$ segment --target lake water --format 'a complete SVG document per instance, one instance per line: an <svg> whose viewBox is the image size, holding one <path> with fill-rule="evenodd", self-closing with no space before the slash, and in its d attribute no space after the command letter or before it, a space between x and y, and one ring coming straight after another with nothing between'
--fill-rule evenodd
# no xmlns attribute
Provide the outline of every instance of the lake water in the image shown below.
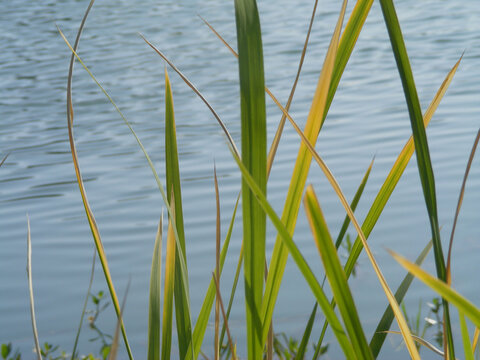
<svg viewBox="0 0 480 360"><path fill-rule="evenodd" d="M0 1L0 156L11 153L0 172L0 342L11 341L29 358L33 345L30 321L26 272L26 213L30 215L33 247L33 275L39 338L71 350L89 278L93 244L75 179L68 142L65 99L69 51L55 28L56 23L72 42L88 0ZM229 42L236 44L233 1L151 1L104 1L95 4L84 31L79 53L125 113L150 154L161 177L164 173L164 89L164 62L137 36L139 31L167 54L211 102L239 144L240 138L238 72L235 60L196 15L206 17ZM120 295L132 279L124 318L133 350L139 360L146 357L147 300L150 265L156 228L163 204L150 169L129 130L82 68L77 65L74 77L75 135L86 188L102 237L116 287ZM457 1L403 0L397 5L423 109L427 107L448 71L465 50L463 61L427 132L435 171L443 240L446 248L465 166L480 120L480 3L476 0ZM356 214L362 220L411 130L406 105L379 4L375 2L346 70L316 147L332 170L348 198L352 197L373 155L376 161ZM219 177L223 230L225 234L240 185L240 177L218 125L200 100L171 72L176 114L193 316L197 316L214 264L215 233L214 160ZM369 240L390 285L395 289L405 274L387 253L389 247L413 260L431 237L416 165L412 159ZM259 1L262 25L267 86L285 103L295 74L313 2ZM480 163L474 160L453 248L453 286L480 305L480 286L478 282L480 246L479 240ZM302 125L305 121L341 1L321 0L303 71L290 113ZM314 300L294 263L289 261L275 313L275 329L300 339ZM351 285L369 338L387 302L364 254ZM280 214L300 140L287 123L269 183L268 197ZM337 233L344 216L343 208L315 164L308 179L315 187L333 235ZM318 276L322 276L321 264L302 209L294 239ZM222 277L224 297L229 292L241 243L239 216ZM230 323L241 353L245 355L244 306L238 295ZM424 314L433 294L416 281L405 301L414 316L420 300ZM381 356L388 359L407 357L398 337L392 334ZM269 143L281 116L273 103L267 99ZM112 334L115 322L111 306L100 316L99 327ZM97 351L101 344L87 341L95 334L85 327L81 337L82 352ZM99 264L92 291L106 290ZM208 355L212 353L213 327L209 326L203 348ZM273 247L275 232L269 224L268 239L269 254ZM323 317L319 314L312 338L318 337ZM333 359L341 356L334 344L327 355ZM429 257L424 267L433 272L433 256ZM426 358L436 357L423 349Z"/></svg>

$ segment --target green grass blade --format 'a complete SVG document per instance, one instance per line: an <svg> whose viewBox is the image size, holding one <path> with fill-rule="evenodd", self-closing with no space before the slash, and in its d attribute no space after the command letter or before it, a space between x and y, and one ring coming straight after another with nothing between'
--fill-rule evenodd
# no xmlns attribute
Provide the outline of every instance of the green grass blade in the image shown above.
<svg viewBox="0 0 480 360"><path fill-rule="evenodd" d="M247 184L279 233L282 240L290 253L292 257L305 279L323 312L325 316L332 325L333 332L336 337L339 344L348 359L357 359L354 349L347 336L340 321L334 311L314 274L293 240L286 227L270 205L262 191L239 158L235 154L231 148L232 154L242 174L243 179Z"/></svg>
<svg viewBox="0 0 480 360"><path fill-rule="evenodd" d="M392 310L391 306L388 306L385 311L375 330L369 345L375 358L377 357L382 347L387 335L386 331L389 330L394 319L394 314ZM395 298L398 304L402 303L403 299L407 292L414 278L412 274L408 273L403 280L395 293ZM420 266L424 261L432 246L432 241L429 242L416 259L415 264Z"/></svg>
<svg viewBox="0 0 480 360"><path fill-rule="evenodd" d="M430 156L425 128L423 124L420 104L406 48L400 26L392 0L381 0L380 3L389 35L403 87L409 113L416 153L417 163L430 223L432 235L433 247L435 261L438 278L447 281L445 260L442 248L438 219L436 195L434 176ZM455 359L453 338L449 313L448 303L443 300L444 310L444 323L445 331L444 335L450 359Z"/></svg>
<svg viewBox="0 0 480 360"><path fill-rule="evenodd" d="M174 226L172 221L169 221L169 224L167 234L167 244L165 266L164 298L163 303L162 331L161 354L161 360L169 360L171 357L172 327L173 309L175 286L176 258L177 258L176 254L178 247L175 241L174 230ZM172 195L172 208L175 201L174 197ZM188 350L187 348L182 351Z"/></svg>
<svg viewBox="0 0 480 360"><path fill-rule="evenodd" d="M331 80L333 68L337 50L340 33L346 8L346 1L344 1L339 16L327 53L312 104L305 128L305 134L308 140L314 145L318 137L321 125L321 121L325 114L325 106ZM297 157L282 215L282 221L285 225L289 233L293 234L297 218L303 192L312 158L312 155L302 141ZM277 236L269 268L269 272L266 284L265 294L262 306L262 315L264 324L270 324L274 307L282 279L288 256L288 251L283 241ZM262 338L262 343L264 343L268 334L268 326L264 326Z"/></svg>
<svg viewBox="0 0 480 360"><path fill-rule="evenodd" d="M309 221L312 233L318 250L335 300L337 304L348 334L354 348L359 359L374 359L369 347L359 318L354 300L348 284L347 279L337 254L337 250L332 239L316 196L311 185L307 187L304 199L306 214Z"/></svg>
<svg viewBox="0 0 480 360"><path fill-rule="evenodd" d="M220 356L219 335L220 311L220 303L221 299L220 288L220 257L221 235L221 225L220 202L220 198L219 194L218 181L216 171L216 167L214 167L214 183L215 187L216 209L216 231L215 266L215 275L214 277L216 290L215 313L215 335L214 344L215 360L218 360Z"/></svg>
<svg viewBox="0 0 480 360"><path fill-rule="evenodd" d="M248 171L259 185L263 193L266 193L267 176L266 131L266 116L264 84L263 54L259 14L255 0L235 0L235 7L239 61L239 72L241 101L242 155L242 160ZM264 267L265 259L266 215L243 180L242 183L242 200L243 222L245 295L247 327L247 337L248 359L260 359L263 352L261 311L263 291L263 272L258 270Z"/></svg>
<svg viewBox="0 0 480 360"><path fill-rule="evenodd" d="M444 298L458 309L458 311L462 313L470 319L476 327L480 327L480 309L464 297L457 292L450 286L443 281L431 275L405 258L391 251L389 251L395 260L406 269L425 284Z"/></svg>
<svg viewBox="0 0 480 360"><path fill-rule="evenodd" d="M165 69L165 148L166 170L166 185L167 192L173 191L173 195L175 200L175 223L181 250L175 252L176 259L175 264L175 282L174 288L175 310L179 351L180 358L184 359L192 340L192 333L189 306L187 297L188 295L184 290L185 288L182 283L182 275L180 269L180 259L178 258L183 252L183 262L187 264L185 241L180 178L175 124L173 100L171 86L167 70ZM186 270L188 271L187 265Z"/></svg>
<svg viewBox="0 0 480 360"><path fill-rule="evenodd" d="M465 360L474 360L474 354L472 349L472 345L470 339L468 331L468 328L466 323L465 316L463 313L459 312L459 316L461 332L462 336L462 341L464 349Z"/></svg>
<svg viewBox="0 0 480 360"><path fill-rule="evenodd" d="M159 223L155 240L152 260L150 281L149 294L148 332L147 359L150 360L160 360L160 337L161 332L160 328L161 318L161 279L162 257L162 241L163 213Z"/></svg>
<svg viewBox="0 0 480 360"><path fill-rule="evenodd" d="M353 212L356 208L362 195L370 174L374 162L373 158L372 161L366 171L350 205ZM341 244L351 221L348 215L346 215L340 231L335 242L335 246L338 250Z"/></svg>
<svg viewBox="0 0 480 360"><path fill-rule="evenodd" d="M201 347L207 326L210 313L212 308L216 293L214 280L212 279L207 290L202 306L197 319L193 333L194 357L196 359L200 353ZM221 275L224 264L229 246L234 224L240 197L237 197L237 199L229 226L220 255L220 273ZM228 318L233 300L233 296L234 290L232 290L232 294L227 313L227 318ZM222 329L222 334L220 337L220 344L222 344L225 330L225 326ZM238 280L239 271L237 272L234 284L235 288ZM241 250L241 254L243 254L243 250Z"/></svg>
<svg viewBox="0 0 480 360"><path fill-rule="evenodd" d="M304 359L305 357L311 334L312 331L315 318L318 307L318 303L315 303L305 329L298 349L296 358L300 359Z"/></svg>

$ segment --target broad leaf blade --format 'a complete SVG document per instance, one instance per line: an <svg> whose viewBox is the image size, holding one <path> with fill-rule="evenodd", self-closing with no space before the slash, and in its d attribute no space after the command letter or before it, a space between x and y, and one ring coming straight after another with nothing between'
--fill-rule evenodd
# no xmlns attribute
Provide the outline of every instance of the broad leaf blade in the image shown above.
<svg viewBox="0 0 480 360"><path fill-rule="evenodd" d="M266 193L267 176L266 131L266 115L264 85L263 53L259 15L255 0L235 0L235 7L239 63L240 94L241 100L242 160L247 170L259 185L262 193ZM263 272L258 270L264 267L265 259L266 215L243 180L242 183L242 200L243 222L245 294L247 333L248 359L260 359L263 352L262 331L263 323L260 315L261 311L264 281Z"/></svg>
<svg viewBox="0 0 480 360"><path fill-rule="evenodd" d="M180 358L185 358L192 339L192 333L190 316L187 297L189 295L184 291L185 287L182 284L182 279L179 256L183 253L183 260L186 266L186 250L184 230L180 177L178 156L173 101L171 86L167 70L165 69L165 148L166 170L166 188L168 193L172 192L175 200L175 223L181 250L175 252L176 259L175 264L175 283L174 288L175 310L179 350L179 354Z"/></svg>

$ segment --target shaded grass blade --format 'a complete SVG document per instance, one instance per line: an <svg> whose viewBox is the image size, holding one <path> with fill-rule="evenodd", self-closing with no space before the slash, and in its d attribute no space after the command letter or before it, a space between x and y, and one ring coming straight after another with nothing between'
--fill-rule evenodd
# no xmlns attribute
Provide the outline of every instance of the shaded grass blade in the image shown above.
<svg viewBox="0 0 480 360"><path fill-rule="evenodd" d="M165 266L164 300L163 303L162 332L162 343L161 356L162 360L169 360L171 356L172 330L173 311L175 278L176 266L176 259L178 259L176 253L179 248L175 241L174 228L175 230L174 222L171 220L176 216L171 216L168 227L167 236L167 244ZM170 202L174 214L174 204L175 200L172 192L172 197Z"/></svg>
<svg viewBox="0 0 480 360"><path fill-rule="evenodd" d="M459 319L462 338L462 341L464 350L465 360L474 360L474 354L468 332L468 328L466 323L465 316L463 313L459 312Z"/></svg>
<svg viewBox="0 0 480 360"><path fill-rule="evenodd" d="M391 251L389 252L395 260L417 278L436 292L450 303L454 305L457 309L471 320L475 326L480 327L480 309L456 291L443 281L431 275L405 258Z"/></svg>
<svg viewBox="0 0 480 360"><path fill-rule="evenodd" d="M263 51L259 15L255 0L234 0L237 35L240 90L242 155L242 161L248 171L265 194L267 189L266 114L264 86ZM261 313L264 280L262 271L257 271L265 266L266 215L254 197L246 183L242 179L242 200L243 222L245 295L246 313L248 359L258 359L262 357L263 351L262 331L263 325Z"/></svg>
<svg viewBox="0 0 480 360"><path fill-rule="evenodd" d="M317 301L331 325L334 333L340 346L348 359L356 359L355 352L345 332L341 323L330 304L317 279L296 245L286 227L268 202L264 194L249 173L241 161L231 149L234 158L242 174L243 178L255 195L257 200L264 210L270 219L280 235L280 239L284 241L292 257L305 279Z"/></svg>
<svg viewBox="0 0 480 360"><path fill-rule="evenodd" d="M59 30L62 37L69 47L72 52L70 61L67 85L67 119L69 139L71 152L77 180L87 218L97 250L112 301L118 319L121 312L119 302L114 287L100 235L93 213L89 204L78 161L78 157L73 132L73 121L74 117L72 97L72 89L73 69L76 56L76 50L78 46L83 28L90 10L95 0L91 0L88 6L79 28L73 48L69 43L59 28ZM127 352L130 360L134 359L129 345L124 325L122 320L121 327L122 333Z"/></svg>
<svg viewBox="0 0 480 360"><path fill-rule="evenodd" d="M465 189L466 183L477 147L480 139L480 129L477 133L468 161L465 172L460 192L456 210L449 243L447 259L446 272L446 282L451 286L451 254L453 242L454 235L458 218L463 200Z"/></svg>
<svg viewBox="0 0 480 360"><path fill-rule="evenodd" d="M93 282L95 269L96 255L96 248L94 247L93 257L92 261L92 265L90 273L90 278L83 307L82 309L80 321L78 326L76 335L73 347L71 358L71 360L73 360L76 358L77 354L76 355L77 350L78 342L83 324L84 315L85 315L89 297L90 297L91 289Z"/></svg>
<svg viewBox="0 0 480 360"><path fill-rule="evenodd" d="M327 95L331 80L338 44L341 29L346 8L346 0L344 0L342 6L338 20L332 37L318 82L317 87L308 117L304 132L307 139L313 144L315 144L320 130L322 118L324 118ZM305 144L302 142L298 153L282 215L282 221L288 230L289 234L293 234L300 205L301 199L312 157ZM264 324L269 324L273 314L274 307L282 279L288 256L288 251L283 241L277 236L270 264L264 299L262 305L262 315ZM262 343L264 343L268 334L268 327L265 326L263 332Z"/></svg>
<svg viewBox="0 0 480 360"><path fill-rule="evenodd" d="M193 333L194 357L196 359L200 353L200 351L207 325L210 313L216 294L213 278L210 283L197 319ZM237 197L237 199L227 234L225 238L221 253L220 254L220 275L222 271L229 246L240 197ZM240 264L238 265L234 284L234 288L232 289L232 293L227 312L227 320L228 318L233 301L233 295L235 292L236 285L238 281ZM223 340L225 331L225 324L224 324L220 338L220 344L223 344ZM243 261L243 246L240 252L240 261Z"/></svg>
<svg viewBox="0 0 480 360"><path fill-rule="evenodd" d="M166 188L168 192L172 191L175 202L175 224L181 249L181 251L176 251L174 292L176 323L178 339L179 353L180 358L184 359L188 348L192 340L192 333L189 309L188 294L184 291L185 287L182 283L182 275L180 269L180 260L178 257L183 253L183 263L187 264L183 214L180 177L177 146L173 99L171 86L167 70L165 67L165 148ZM185 274L188 279L188 272Z"/></svg>
<svg viewBox="0 0 480 360"><path fill-rule="evenodd" d="M148 343L147 360L160 360L161 309L161 289L162 249L162 239L163 217L163 212L158 225L154 246L151 269L149 293L149 304L148 327Z"/></svg>
<svg viewBox="0 0 480 360"><path fill-rule="evenodd" d="M108 357L108 360L115 360L117 359L119 344L119 339L121 324L128 294L130 286L131 280L132 279L129 279L122 302L121 307L121 315L117 322L116 327L115 325L115 330L111 345L110 344L110 349Z"/></svg>
<svg viewBox="0 0 480 360"><path fill-rule="evenodd" d="M382 10L402 83L409 113L415 147L418 168L431 227L434 255L438 279L447 280L445 260L442 248L438 219L436 195L434 176L430 156L425 128L422 119L422 113L412 72L406 48L400 26L392 0L380 0ZM444 335L446 351L450 359L455 359L453 337L450 320L448 303L443 299L444 319Z"/></svg>
<svg viewBox="0 0 480 360"><path fill-rule="evenodd" d="M311 313L305 329L297 352L297 356L296 358L300 359L304 359L306 354L307 348L313 327L314 322L316 314L318 307L318 303L315 303L315 304Z"/></svg>
<svg viewBox="0 0 480 360"><path fill-rule="evenodd" d="M375 330L369 345L375 358L377 357L381 349L386 338L387 332L389 330L394 319L394 314L392 310L391 306L388 306L385 311ZM395 298L398 304L402 303L403 299L407 292L414 278L412 274L408 273L403 280L395 293ZM415 264L420 266L423 262L432 247L432 241L429 241L428 243L417 258Z"/></svg>
<svg viewBox="0 0 480 360"><path fill-rule="evenodd" d="M346 329L353 346L359 359L373 359L372 353L369 347L358 315L356 306L340 261L338 257L337 250L332 239L316 196L311 185L307 187L304 201L306 213L314 239L322 261L332 292L337 304Z"/></svg>
<svg viewBox="0 0 480 360"><path fill-rule="evenodd" d="M37 329L36 322L34 302L33 286L32 273L32 268L31 259L32 257L31 240L30 222L27 214L27 274L29 290L30 308L31 319L33 335L34 339L35 349L38 360L42 360L41 351Z"/></svg>

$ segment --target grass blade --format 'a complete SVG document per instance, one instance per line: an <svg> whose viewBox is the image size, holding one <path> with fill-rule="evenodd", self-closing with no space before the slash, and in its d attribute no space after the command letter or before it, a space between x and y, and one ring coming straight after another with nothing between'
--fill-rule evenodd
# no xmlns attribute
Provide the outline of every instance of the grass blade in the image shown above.
<svg viewBox="0 0 480 360"><path fill-rule="evenodd" d="M76 50L78 46L83 28L90 10L95 0L91 0L88 6L78 31L73 48L68 42L63 33L59 30L62 37L66 42L71 50L72 54L70 61L67 85L67 119L70 147L77 180L84 207L89 224L105 277L117 318L119 318L121 311L119 302L114 287L100 235L93 213L89 204L78 161L78 157L73 132L73 121L74 117L72 97L72 83L74 62L76 57ZM127 351L130 360L134 359L129 345L124 325L122 320L121 326L122 334Z"/></svg>
<svg viewBox="0 0 480 360"><path fill-rule="evenodd" d="M336 55L340 33L346 8L346 0L343 3L324 63L305 128L305 137L313 144L315 144L321 127L321 121L325 114L325 108L328 90L330 85L334 63ZM305 144L302 141L297 157L282 215L282 221L285 225L289 233L293 234L300 205L301 199L312 157ZM288 256L288 251L283 241L277 236L270 264L264 299L262 306L262 315L264 324L270 324L273 313L274 305L277 297L287 260ZM268 333L268 327L265 326L263 332L262 343L264 343Z"/></svg>
<svg viewBox="0 0 480 360"><path fill-rule="evenodd" d="M121 307L121 314L120 319L117 320L117 324L116 325L114 334L108 357L108 360L116 360L117 358L119 343L119 339L121 324L128 294L130 286L131 280L132 279L129 279L122 302Z"/></svg>
<svg viewBox="0 0 480 360"><path fill-rule="evenodd" d="M480 309L478 308L472 303L457 292L443 281L431 275L405 258L391 251L388 251L397 262L425 284L444 298L450 303L457 307L458 311L462 313L470 319L476 327L480 327Z"/></svg>
<svg viewBox="0 0 480 360"><path fill-rule="evenodd" d="M0 162L0 167L3 165L7 158L8 158L9 154L6 154L2 160Z"/></svg>
<svg viewBox="0 0 480 360"><path fill-rule="evenodd" d="M447 283L451 286L451 254L453 242L454 235L458 218L463 200L465 189L466 183L470 170L471 166L475 153L477 147L480 139L480 129L477 133L469 158L465 172L458 201L451 233L448 250L446 270L446 275Z"/></svg>
<svg viewBox="0 0 480 360"><path fill-rule="evenodd" d="M160 328L161 318L161 284L162 254L162 239L163 217L163 213L162 213L157 230L154 246L151 269L149 293L149 304L148 327L148 345L147 360L160 360L160 337L161 332Z"/></svg>
<svg viewBox="0 0 480 360"><path fill-rule="evenodd" d="M228 319L226 315L221 295L220 290L219 280L218 279L215 275L215 273L213 273L213 278L215 285L216 293L218 300L221 309L225 327L226 329L229 344L231 353L232 355L232 359L235 360L237 359L236 354L235 347L233 344L232 338L230 332L228 324Z"/></svg>
<svg viewBox="0 0 480 360"><path fill-rule="evenodd" d="M415 146L417 163L430 223L432 235L433 247L434 255L438 278L447 281L445 261L441 241L438 220L436 194L434 176L430 156L425 128L423 124L420 104L406 48L400 26L392 0L380 0L382 10L402 83L409 113ZM444 342L450 359L455 359L453 338L450 320L448 303L444 299L444 325L445 329L444 334L445 340Z"/></svg>
<svg viewBox="0 0 480 360"><path fill-rule="evenodd" d="M162 332L161 352L162 356L161 355L162 360L169 360L171 356L172 328L174 289L176 266L176 261L177 257L176 254L178 247L175 241L174 230L174 224L171 220L174 216L170 217L167 234L167 244L165 266L164 300L163 305ZM172 205L172 210L174 210L175 199L172 192L172 197L170 202Z"/></svg>
<svg viewBox="0 0 480 360"><path fill-rule="evenodd" d="M356 211L355 210L362 195L370 174L375 158L374 160L373 158L358 188L350 205L352 211ZM347 230L350 223L350 218L346 215L340 231L335 242L335 246L338 250L342 242Z"/></svg>
<svg viewBox="0 0 480 360"><path fill-rule="evenodd" d="M242 160L247 170L259 186L262 192L266 193L267 176L266 131L266 115L264 85L263 53L259 15L255 0L235 0L235 11L239 57L238 61L239 67L240 93L241 100ZM248 359L258 359L262 357L263 351L262 331L263 327L261 312L264 279L263 272L258 270L264 267L265 259L266 215L254 197L245 181L242 181L242 196L245 292Z"/></svg>
<svg viewBox="0 0 480 360"><path fill-rule="evenodd" d="M375 358L377 358L380 351L386 338L387 332L389 330L394 319L394 314L392 310L391 306L388 306L385 311L375 330L369 345ZM395 293L395 298L398 304L402 303L403 299L407 292L414 278L412 274L408 273L403 280ZM432 241L429 242L416 259L415 264L420 266L424 261L432 246Z"/></svg>
<svg viewBox="0 0 480 360"><path fill-rule="evenodd" d="M337 254L337 250L333 242L316 196L311 185L307 187L304 201L306 213L316 245L320 255L332 292L337 304L346 329L353 346L359 359L374 359L369 347L358 315L352 294L348 285L347 279Z"/></svg>
<svg viewBox="0 0 480 360"><path fill-rule="evenodd" d="M462 336L462 341L464 349L465 360L474 360L474 354L468 332L468 328L466 323L465 316L463 313L459 312L459 316L461 332Z"/></svg>
<svg viewBox="0 0 480 360"><path fill-rule="evenodd" d="M27 214L27 274L29 290L30 307L31 319L34 341L36 354L38 360L42 360L41 351L37 329L34 305L33 283L32 276L32 271L31 258L32 258L31 239L30 222Z"/></svg>
<svg viewBox="0 0 480 360"><path fill-rule="evenodd" d="M234 141L225 125L211 105L195 86L187 78L163 53L152 44L141 34L140 35L143 40L173 69L182 79L194 92L205 104L214 116L218 123L221 127L228 141L233 148L237 154L239 154L238 150Z"/></svg>
<svg viewBox="0 0 480 360"><path fill-rule="evenodd" d="M264 194L249 173L241 161L231 149L234 158L242 174L243 179L248 185L254 194L257 200L268 216L279 233L281 238L284 242L292 257L305 279L323 312L325 316L332 325L332 329L340 346L348 359L356 359L355 352L345 332L341 323L330 304L318 281L290 235L286 227L268 202Z"/></svg>
<svg viewBox="0 0 480 360"><path fill-rule="evenodd" d="M89 297L90 297L91 289L93 282L95 269L96 255L96 248L94 247L93 257L92 261L92 265L90 273L90 278L83 307L82 309L81 316L74 343L71 358L71 360L73 360L76 358L77 354L76 355L77 350L78 342L81 331L83 324L84 315L85 315Z"/></svg>
<svg viewBox="0 0 480 360"><path fill-rule="evenodd" d="M181 251L176 251L174 293L176 322L178 339L179 353L180 358L184 359L192 340L192 333L188 299L187 298L188 294L184 291L185 287L182 283L182 275L180 269L180 259L178 258L182 253L187 272L188 271L186 253L181 188L176 135L176 131L173 100L171 86L167 70L165 67L165 148L166 186L168 192L173 191L173 196L175 200L175 224L181 249ZM185 274L188 279L188 272Z"/></svg>
<svg viewBox="0 0 480 360"><path fill-rule="evenodd" d="M472 352L475 352L477 345L480 334L479 327L475 327L475 329L472 344Z"/></svg>

